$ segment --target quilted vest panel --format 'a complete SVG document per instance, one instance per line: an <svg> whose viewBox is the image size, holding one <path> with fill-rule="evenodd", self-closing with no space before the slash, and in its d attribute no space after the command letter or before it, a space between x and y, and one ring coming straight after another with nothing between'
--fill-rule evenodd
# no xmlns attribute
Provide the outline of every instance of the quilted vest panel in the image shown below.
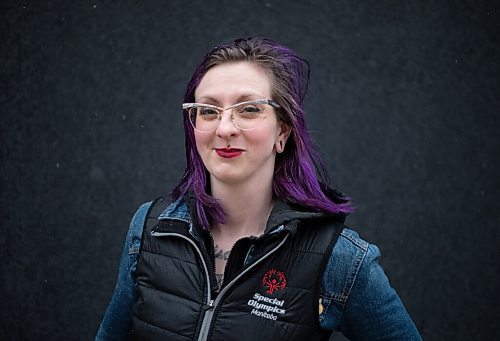
<svg viewBox="0 0 500 341"><path fill-rule="evenodd" d="M271 340L315 340L328 339L329 333L321 329L319 323L319 290L325 266L342 225L334 222L312 226L299 226L291 232L286 228L279 232L259 239L253 247L253 261L240 269L214 299L212 288L214 274L210 259L203 246L188 233L188 224L178 221L165 220L160 225L144 232L136 274L139 298L133 309L133 338L143 340Z"/></svg>

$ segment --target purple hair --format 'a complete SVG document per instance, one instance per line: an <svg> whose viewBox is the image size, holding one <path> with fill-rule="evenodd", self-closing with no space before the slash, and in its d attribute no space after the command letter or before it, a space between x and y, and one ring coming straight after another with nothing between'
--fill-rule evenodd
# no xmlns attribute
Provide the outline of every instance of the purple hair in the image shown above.
<svg viewBox="0 0 500 341"><path fill-rule="evenodd" d="M315 211L337 214L348 214L354 210L349 198L328 187L329 178L326 170L313 146L313 142L307 130L302 103L306 93L309 79L309 64L288 48L266 38L246 38L213 48L197 67L187 87L184 102L194 102L195 91L204 75L210 68L225 63L244 61L249 62L260 67L270 75L273 82L273 90L272 99L282 107L276 111L279 120L291 127L291 134L286 144L283 153L277 154L273 182L273 190L275 197L285 202L306 207ZM217 200L207 193L210 189L208 173L197 151L193 128L189 122L188 116L184 114L184 121L187 167L179 183L172 193L177 199L192 189L195 195L198 220L203 227L209 228L212 222L225 222L225 214Z"/></svg>

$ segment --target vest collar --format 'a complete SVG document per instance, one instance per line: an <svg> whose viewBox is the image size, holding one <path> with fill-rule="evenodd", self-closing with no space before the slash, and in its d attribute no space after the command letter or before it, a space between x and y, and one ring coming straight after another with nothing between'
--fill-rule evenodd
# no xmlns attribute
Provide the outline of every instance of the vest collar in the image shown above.
<svg viewBox="0 0 500 341"><path fill-rule="evenodd" d="M283 230L287 230L293 234L296 230L300 221L309 220L308 221L329 219L341 224L343 224L346 216L343 214L328 214L321 212L315 212L300 206L286 203L278 199L276 199L265 229L264 235L277 233ZM194 192L190 191L182 198L180 198L173 202L162 212L158 218L160 220L178 220L188 224L190 234L198 239L202 235L200 227L197 220Z"/></svg>

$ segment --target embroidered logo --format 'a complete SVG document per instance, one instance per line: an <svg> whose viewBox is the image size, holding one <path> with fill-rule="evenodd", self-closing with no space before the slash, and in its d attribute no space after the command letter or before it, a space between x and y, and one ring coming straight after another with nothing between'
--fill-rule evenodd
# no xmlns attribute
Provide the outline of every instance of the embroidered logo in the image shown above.
<svg viewBox="0 0 500 341"><path fill-rule="evenodd" d="M277 320L279 316L285 315L286 311L284 305L285 301L265 296L258 293L255 293L253 297L247 303L247 305L253 308L250 314L260 317L273 320Z"/></svg>
<svg viewBox="0 0 500 341"><path fill-rule="evenodd" d="M262 283L265 288L267 288L266 293L268 294L272 294L276 291L283 290L286 286L287 281L284 273L275 269L269 269L264 275L262 279Z"/></svg>

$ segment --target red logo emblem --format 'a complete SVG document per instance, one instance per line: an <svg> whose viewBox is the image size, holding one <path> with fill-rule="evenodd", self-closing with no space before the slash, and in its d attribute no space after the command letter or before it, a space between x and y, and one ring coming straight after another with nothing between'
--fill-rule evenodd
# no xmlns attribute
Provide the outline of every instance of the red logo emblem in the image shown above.
<svg viewBox="0 0 500 341"><path fill-rule="evenodd" d="M284 289L286 286L286 278L284 273L275 269L269 269L264 275L262 279L262 282L263 286L267 288L266 293L271 294L272 294L276 291Z"/></svg>

